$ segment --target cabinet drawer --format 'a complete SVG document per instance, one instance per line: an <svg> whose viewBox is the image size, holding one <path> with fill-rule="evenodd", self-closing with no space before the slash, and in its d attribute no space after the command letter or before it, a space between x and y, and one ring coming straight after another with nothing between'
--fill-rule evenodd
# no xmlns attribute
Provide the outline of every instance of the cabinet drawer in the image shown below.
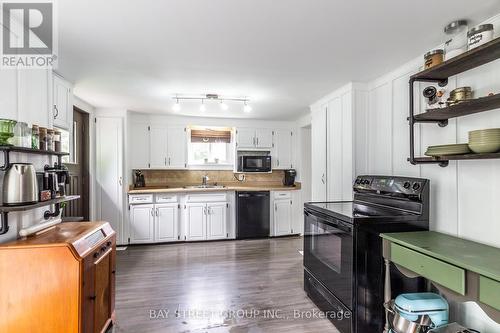
<svg viewBox="0 0 500 333"><path fill-rule="evenodd" d="M132 204L138 204L153 203L153 194L138 194L134 195L130 195L129 198L129 203Z"/></svg>
<svg viewBox="0 0 500 333"><path fill-rule="evenodd" d="M462 269L442 261L409 249L394 243L391 243L391 260L395 263L400 265L430 280L435 282L460 294L465 296L465 271Z"/></svg>
<svg viewBox="0 0 500 333"><path fill-rule="evenodd" d="M197 194L189 194L186 196L186 200L188 203L195 202L226 202L227 200L227 193L223 192L221 193L217 193Z"/></svg>
<svg viewBox="0 0 500 333"><path fill-rule="evenodd" d="M491 279L480 275L480 283L479 298L481 302L491 306L496 309L500 311L500 282Z"/></svg>
<svg viewBox="0 0 500 333"><path fill-rule="evenodd" d="M178 202L178 198L177 195L164 193L166 194L156 194L156 203L176 203Z"/></svg>
<svg viewBox="0 0 500 333"><path fill-rule="evenodd" d="M291 192L289 191L276 191L272 193L274 194L273 195L274 199L291 199Z"/></svg>

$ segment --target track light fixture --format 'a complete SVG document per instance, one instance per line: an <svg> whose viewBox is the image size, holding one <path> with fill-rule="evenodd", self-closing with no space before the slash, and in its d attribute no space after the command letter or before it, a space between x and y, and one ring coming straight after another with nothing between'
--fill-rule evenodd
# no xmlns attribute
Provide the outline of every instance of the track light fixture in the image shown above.
<svg viewBox="0 0 500 333"><path fill-rule="evenodd" d="M181 108L180 103L181 100L197 100L201 101L200 110L201 112L205 112L207 108L206 107L205 100L212 101L219 101L219 103L221 110L225 111L229 109L229 107L226 101L241 102L244 104L243 111L245 112L249 112L253 109L249 104L249 99L246 97L233 97L225 96L223 97L216 94L196 95L176 95L172 97L176 102L173 107L174 112L180 111Z"/></svg>

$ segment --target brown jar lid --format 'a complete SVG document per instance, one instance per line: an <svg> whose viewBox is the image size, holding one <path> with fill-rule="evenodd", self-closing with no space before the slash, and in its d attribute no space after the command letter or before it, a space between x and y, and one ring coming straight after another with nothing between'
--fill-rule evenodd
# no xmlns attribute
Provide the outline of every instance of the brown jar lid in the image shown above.
<svg viewBox="0 0 500 333"><path fill-rule="evenodd" d="M442 49L438 49L430 51L424 55L424 58L427 59L427 58L437 54L444 54L444 50Z"/></svg>

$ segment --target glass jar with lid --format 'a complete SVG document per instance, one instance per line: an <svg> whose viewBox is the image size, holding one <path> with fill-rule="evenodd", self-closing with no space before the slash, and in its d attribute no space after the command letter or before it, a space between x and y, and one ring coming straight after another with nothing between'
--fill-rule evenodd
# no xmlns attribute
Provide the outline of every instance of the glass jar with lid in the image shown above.
<svg viewBox="0 0 500 333"><path fill-rule="evenodd" d="M43 127L39 127L39 149L42 150L47 150L47 129Z"/></svg>
<svg viewBox="0 0 500 333"><path fill-rule="evenodd" d="M458 20L452 22L445 27L444 31L450 38L445 44L445 60L447 60L457 56L467 51L468 37L467 38L468 28L468 20Z"/></svg>
<svg viewBox="0 0 500 333"><path fill-rule="evenodd" d="M54 150L57 152L61 152L61 131L58 130L54 130Z"/></svg>
<svg viewBox="0 0 500 333"><path fill-rule="evenodd" d="M50 151L54 151L54 130L52 129L47 129L47 133L46 140L47 150Z"/></svg>
<svg viewBox="0 0 500 333"><path fill-rule="evenodd" d="M40 142L39 137L39 129L38 125L32 125L32 129L31 144L31 148L34 149L39 149Z"/></svg>

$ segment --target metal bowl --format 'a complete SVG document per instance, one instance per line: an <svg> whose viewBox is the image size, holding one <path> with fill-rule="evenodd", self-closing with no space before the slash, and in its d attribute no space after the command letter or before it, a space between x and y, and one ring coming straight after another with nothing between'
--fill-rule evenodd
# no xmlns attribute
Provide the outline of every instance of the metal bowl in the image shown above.
<svg viewBox="0 0 500 333"><path fill-rule="evenodd" d="M429 316L425 315L419 316L418 321L411 321L403 317L395 310L394 317L392 323L392 329L397 333L418 333L425 332L430 327L431 323Z"/></svg>

